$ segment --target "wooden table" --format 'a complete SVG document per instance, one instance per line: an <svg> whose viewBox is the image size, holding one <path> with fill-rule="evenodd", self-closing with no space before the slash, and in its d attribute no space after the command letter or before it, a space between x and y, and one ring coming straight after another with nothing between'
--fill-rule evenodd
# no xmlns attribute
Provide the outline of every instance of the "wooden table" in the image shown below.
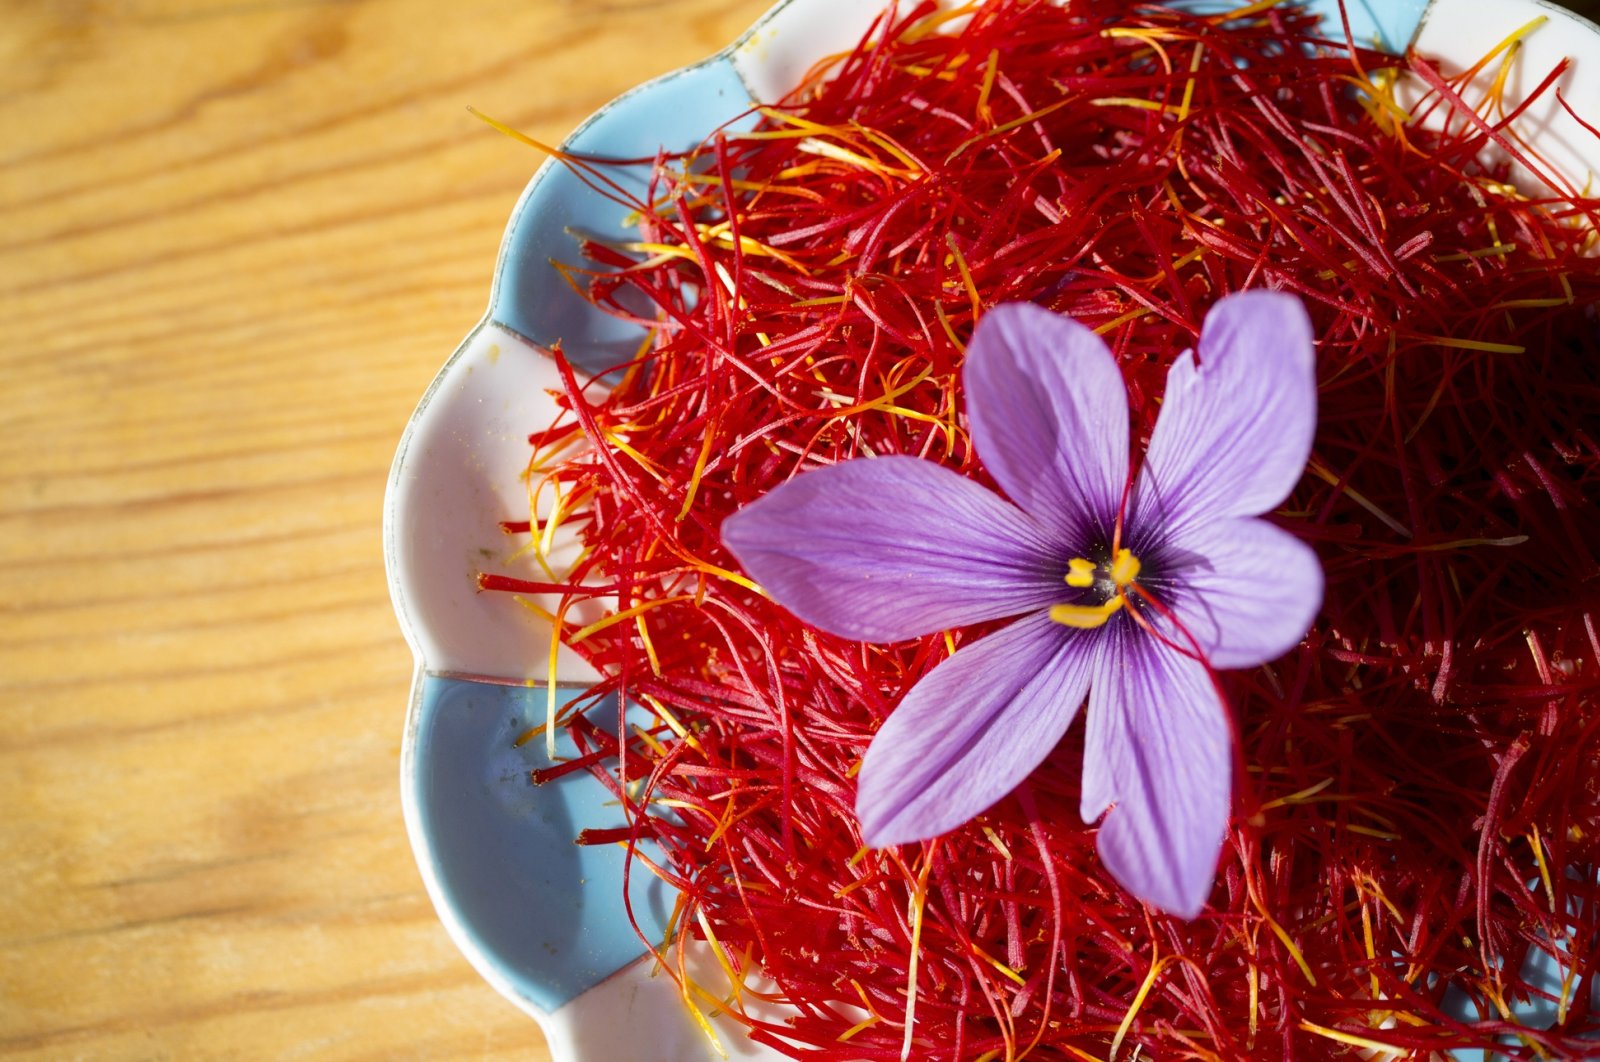
<svg viewBox="0 0 1600 1062"><path fill-rule="evenodd" d="M0 1056L11 1058L547 1058L537 1027L484 984L448 942L423 891L401 824L396 767L412 662L390 609L380 549L381 500L395 444L426 383L483 311L502 226L539 157L468 115L469 104L551 142L621 89L716 50L757 16L768 0L113 0L55 5L3 0L0 13L0 579Z"/></svg>

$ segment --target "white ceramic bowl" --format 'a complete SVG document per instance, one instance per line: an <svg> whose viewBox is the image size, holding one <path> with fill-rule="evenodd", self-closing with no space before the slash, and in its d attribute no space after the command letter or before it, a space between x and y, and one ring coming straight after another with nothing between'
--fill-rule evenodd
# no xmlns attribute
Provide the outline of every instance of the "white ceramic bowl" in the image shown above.
<svg viewBox="0 0 1600 1062"><path fill-rule="evenodd" d="M544 347L558 339L580 367L605 365L639 337L575 296L547 263L573 254L572 229L624 237L622 209L548 162L535 173L510 217L486 314L445 364L419 404L396 454L385 505L384 544L394 605L417 662L402 754L402 793L407 827L428 891L451 937L488 982L540 1022L557 1062L705 1062L718 1056L682 1008L671 979L650 974L639 938L620 910L622 856L614 846L587 848L571 843L578 829L619 823L600 785L580 773L534 790L526 774L544 760L541 741L516 749L512 738L543 719L551 630L507 594L478 594L473 575L485 569L537 579L530 562L516 560L499 521L527 518L528 499L519 479L528 458L526 432L556 412L544 389L560 386ZM564 143L573 152L629 159L689 148L757 102L784 96L818 59L854 44L877 13L869 0L783 0L735 43L705 61L642 85L597 112ZM1551 22L1529 37L1506 94L1515 100L1564 55L1575 60L1562 85L1565 96L1592 120L1600 119L1600 28L1539 0L1346 0L1355 39L1399 52L1410 43L1454 74L1531 19L1546 15ZM1600 168L1596 142L1548 96L1522 118L1520 129L1559 170L1580 185ZM673 899L661 884L640 872L627 890L639 926L658 938ZM556 676L568 697L596 677L564 649L556 657ZM724 1026L719 1033L731 1058L779 1058ZM1338 0L1306 0L1327 19L1338 34ZM1188 7L1213 11L1235 8L1235 0L1189 0Z"/></svg>

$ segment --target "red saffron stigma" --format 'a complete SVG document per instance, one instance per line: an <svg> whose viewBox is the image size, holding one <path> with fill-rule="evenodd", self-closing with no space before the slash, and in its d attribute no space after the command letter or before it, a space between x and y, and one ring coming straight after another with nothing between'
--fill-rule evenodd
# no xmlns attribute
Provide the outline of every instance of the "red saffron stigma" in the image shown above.
<svg viewBox="0 0 1600 1062"><path fill-rule="evenodd" d="M1474 1047L1525 1060L1593 1054L1600 955L1600 269L1600 201L1566 188L1512 189L1508 154L1536 175L1548 169L1466 86L1427 64L1319 38L1316 20L1293 5L1253 5L1229 21L1114 0L990 0L954 24L927 2L890 16L851 54L760 115L753 131L726 128L690 156L657 159L639 213L640 244L674 250L645 257L593 243L567 272L601 310L646 324L652 337L602 400L562 357L568 418L531 436L536 445L579 432L593 445L533 463L530 478L559 486L586 550L577 570L550 584L481 575L481 589L559 594L564 605L600 597L617 621L562 633L615 693L654 717L620 741L589 725L574 765L606 780L632 823L579 841L628 844L634 872L659 873L682 891L674 938L714 939L729 968L766 986L707 984L756 1040L803 1059L934 1059L1103 1058L1119 1048L1161 1058L1341 1058L1374 1044L1410 1057ZM854 774L873 733L915 682L983 628L876 646L812 630L747 584L717 536L722 519L804 469L860 456L909 453L990 484L967 434L959 369L975 320L1000 301L1031 300L1080 320L1104 335L1127 378L1136 454L1148 443L1169 364L1196 341L1205 309L1226 293L1265 286L1303 299L1318 335L1319 427L1308 472L1274 520L1316 548L1326 570L1326 605L1304 644L1270 666L1218 676L1235 716L1248 806L1233 825L1207 912L1191 923L1156 915L1120 890L1096 860L1094 826L1078 819L1081 723L1016 794L934 845L865 850L854 819ZM1456 116L1442 134L1402 118L1389 89L1403 70L1424 81L1427 109ZM1545 1005L1544 1026L1515 1016L1530 1001ZM606 164L588 160L583 171L604 188Z"/></svg>

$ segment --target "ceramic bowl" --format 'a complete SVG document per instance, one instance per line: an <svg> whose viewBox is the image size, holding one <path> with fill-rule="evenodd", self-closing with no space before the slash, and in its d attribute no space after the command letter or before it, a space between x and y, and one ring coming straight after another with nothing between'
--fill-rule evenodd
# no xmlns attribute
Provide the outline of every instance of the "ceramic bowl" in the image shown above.
<svg viewBox="0 0 1600 1062"><path fill-rule="evenodd" d="M560 166L547 163L534 174L512 214L499 256L487 313L440 370L407 427L393 465L384 512L384 544L393 602L417 663L403 742L401 789L407 829L426 887L451 938L490 984L539 1022L558 1062L707 1062L718 1054L684 1012L670 978L651 975L638 932L659 940L674 899L660 882L641 872L625 884L637 931L623 913L623 861L617 846L583 847L572 843L578 830L621 822L602 787L581 772L534 789L527 774L545 761L542 741L515 747L515 736L544 719L551 630L505 594L477 594L473 574L486 569L527 576L498 523L527 517L528 499L519 478L528 458L526 431L554 416L546 388L560 386L545 348L557 340L581 369L613 364L640 340L636 331L594 311L559 278L549 260L573 256L572 230L624 237L624 212ZM877 13L868 0L783 0L737 41L709 59L642 85L596 112L563 145L574 153L633 159L691 147L713 130L788 92L817 60L854 44ZM1353 36L1396 52L1412 44L1454 73L1488 52L1509 33L1542 14L1552 21L1529 37L1507 94L1514 98L1564 55L1576 58L1562 86L1567 99L1600 119L1600 29L1539 0L1346 0ZM1600 167L1595 141L1549 99L1522 118L1521 129L1550 161L1580 185ZM563 649L553 659L562 697L570 697L596 677ZM779 1058L723 1028L722 1045L733 1058ZM1338 0L1308 0L1336 34L1339 24ZM1210 11L1232 10L1235 0L1192 0L1185 6ZM621 177L642 188L644 169Z"/></svg>

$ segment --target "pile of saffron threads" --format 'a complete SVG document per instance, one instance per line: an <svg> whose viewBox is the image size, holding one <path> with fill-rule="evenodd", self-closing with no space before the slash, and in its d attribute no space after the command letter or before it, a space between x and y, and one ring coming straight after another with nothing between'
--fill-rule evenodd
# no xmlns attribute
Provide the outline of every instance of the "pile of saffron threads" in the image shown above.
<svg viewBox="0 0 1600 1062"><path fill-rule="evenodd" d="M586 263L565 270L600 309L638 322L650 336L603 399L560 355L568 412L532 436L531 492L561 499L549 521L576 527L587 549L576 570L546 586L485 573L480 586L512 592L560 590L559 635L606 679L560 719L587 754L540 777L586 768L610 782L632 825L580 839L627 845L632 873L658 873L681 892L669 939L649 941L698 1018L727 1010L756 1038L798 1058L966 1060L1156 1058L1398 1058L1475 1046L1526 1059L1593 1054L1600 955L1600 437L1600 203L1561 185L1519 195L1506 160L1547 173L1495 92L1470 100L1423 57L1396 58L1318 37L1319 24L1290 4L1255 3L1224 19L1108 0L994 0L951 16L929 4L887 13L858 47L759 116L755 131L723 130L690 155L657 160L648 197L616 196L638 213L637 242L585 245ZM1266 286L1301 296L1317 332L1321 420L1307 474L1273 519L1317 548L1327 575L1326 605L1304 644L1270 666L1224 676L1242 745L1235 812L1208 911L1190 923L1154 913L1120 890L1095 857L1095 827L1078 819L1081 723L1014 794L963 828L932 842L878 851L863 846L853 812L854 774L873 733L914 683L984 627L889 645L856 644L810 628L760 594L719 543L722 519L801 471L854 457L910 453L990 484L967 430L959 367L976 319L999 302L1028 299L1086 322L1109 342L1128 380L1136 453L1149 437L1170 361L1195 342L1205 310L1225 293ZM611 734L580 711L611 693L648 710L653 722ZM711 948L722 976L691 979L677 945L692 938ZM1393 91L1403 72L1429 94L1403 113ZM607 616L578 628L568 606L599 596ZM608 189L607 164L567 156L563 161ZM1516 62L1516 39L1483 60L1490 71Z"/></svg>

